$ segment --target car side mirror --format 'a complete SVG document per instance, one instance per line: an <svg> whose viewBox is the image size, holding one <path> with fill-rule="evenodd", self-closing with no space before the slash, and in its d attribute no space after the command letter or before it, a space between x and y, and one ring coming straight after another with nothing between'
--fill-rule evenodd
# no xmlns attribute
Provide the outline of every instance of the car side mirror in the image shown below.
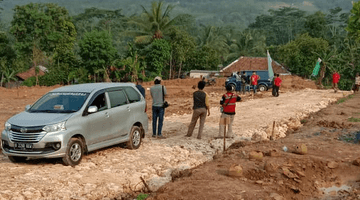
<svg viewBox="0 0 360 200"><path fill-rule="evenodd" d="M30 109L31 105L26 105L25 107L25 111L28 111Z"/></svg>
<svg viewBox="0 0 360 200"><path fill-rule="evenodd" d="M97 106L91 106L88 108L88 112L89 114L97 112L98 110Z"/></svg>

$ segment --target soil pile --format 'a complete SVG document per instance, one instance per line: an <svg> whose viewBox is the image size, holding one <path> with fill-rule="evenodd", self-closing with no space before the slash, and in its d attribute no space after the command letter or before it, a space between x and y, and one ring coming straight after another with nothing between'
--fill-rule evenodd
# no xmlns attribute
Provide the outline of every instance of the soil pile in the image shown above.
<svg viewBox="0 0 360 200"><path fill-rule="evenodd" d="M360 94L356 94L354 97L340 104L333 104L316 113L311 114L302 120L302 126L295 130L288 131L285 138L273 141L247 142L238 142L233 144L225 154L215 156L214 160L191 170L191 176L180 178L160 188L150 199L277 199L360 199L359 152L359 141L355 138L359 134L360 122L353 122L349 119L360 118ZM239 170L234 175L234 166L240 166ZM254 157L255 153L261 153L261 157ZM351 137L348 141L347 137Z"/></svg>

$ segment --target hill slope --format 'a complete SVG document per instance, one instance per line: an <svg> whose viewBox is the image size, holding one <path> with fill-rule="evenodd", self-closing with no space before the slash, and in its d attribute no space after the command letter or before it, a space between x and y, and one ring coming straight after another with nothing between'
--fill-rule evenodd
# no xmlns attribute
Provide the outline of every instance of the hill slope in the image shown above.
<svg viewBox="0 0 360 200"><path fill-rule="evenodd" d="M196 1L190 0L167 0L165 2L177 5L172 14L187 13L196 16L197 21L200 23L216 25L225 25L230 24L238 26L240 28L244 28L250 23L254 21L255 17L261 14L266 14L269 9L276 9L285 6L290 6L311 12L319 10L326 12L330 9L338 6L347 12L352 8L351 0L345 0L341 1L337 0L310 0L306 1L300 0L221 0L200 0ZM124 14L128 16L142 11L140 4L147 8L151 5L151 1L145 0L61 0L5 0L0 4L3 9L1 16L2 20L7 24L11 22L13 11L15 5L23 5L32 2L36 3L43 2L56 3L67 8L72 16L81 13L87 8L94 7L106 9L122 9Z"/></svg>

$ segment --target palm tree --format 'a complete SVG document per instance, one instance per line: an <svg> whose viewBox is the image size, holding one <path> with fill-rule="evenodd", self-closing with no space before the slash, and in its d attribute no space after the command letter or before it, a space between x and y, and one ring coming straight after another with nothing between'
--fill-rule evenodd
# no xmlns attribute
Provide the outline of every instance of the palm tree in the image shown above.
<svg viewBox="0 0 360 200"><path fill-rule="evenodd" d="M143 13L139 17L135 17L129 21L129 23L137 26L141 30L128 32L136 35L135 42L138 43L150 43L152 39L158 39L163 38L164 34L166 34L174 24L182 15L179 15L172 19L170 19L170 13L174 8L176 6L170 5L167 6L164 12L163 11L164 4L163 1L158 2L152 2L151 10L149 11L142 5Z"/></svg>

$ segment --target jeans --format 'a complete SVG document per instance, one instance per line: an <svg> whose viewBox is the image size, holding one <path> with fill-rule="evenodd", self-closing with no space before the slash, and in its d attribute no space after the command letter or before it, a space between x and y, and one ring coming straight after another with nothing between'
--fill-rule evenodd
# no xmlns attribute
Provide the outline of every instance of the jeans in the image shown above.
<svg viewBox="0 0 360 200"><path fill-rule="evenodd" d="M241 91L244 95L246 90L246 85L242 83L241 86Z"/></svg>
<svg viewBox="0 0 360 200"><path fill-rule="evenodd" d="M157 124L158 119L159 119L158 128L158 136L162 136L161 131L162 133L162 128L163 124L164 116L165 109L162 107L158 107L152 106L152 120L153 135L156 136L156 132Z"/></svg>
<svg viewBox="0 0 360 200"><path fill-rule="evenodd" d="M253 85L254 94L258 93L257 92L257 88L256 90L257 86L258 85Z"/></svg>

